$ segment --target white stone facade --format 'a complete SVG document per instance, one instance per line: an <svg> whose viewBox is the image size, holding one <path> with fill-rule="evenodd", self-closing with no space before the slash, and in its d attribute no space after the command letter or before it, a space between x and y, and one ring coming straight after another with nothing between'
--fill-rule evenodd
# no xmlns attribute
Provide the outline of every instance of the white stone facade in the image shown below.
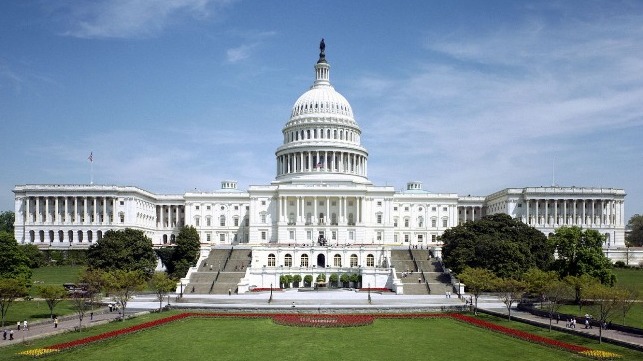
<svg viewBox="0 0 643 361"><path fill-rule="evenodd" d="M355 248L361 263L367 255L359 247L414 246L439 249L439 237L446 229L488 214L506 213L549 234L562 225L577 225L598 230L607 237L605 247L624 247L624 191L620 189L569 187L534 187L505 189L487 196L461 196L451 193L432 193L423 189L421 182L411 181L403 192L388 186L375 186L368 179L368 152L361 144L362 134L349 103L330 83L330 67L322 53L315 67L316 76L312 87L295 102L289 119L282 130L283 143L276 151L276 178L269 185L249 186L247 191L238 190L235 181L222 181L220 190L213 192L193 192L171 195L155 194L136 187L97 185L19 185L15 187L15 237L19 243L33 243L42 248L60 249L87 248L110 229L133 228L143 230L157 246L170 245L183 225L193 225L199 232L203 246L246 244L257 247L255 253L267 257L257 260L259 275L268 261L268 247L282 246L293 247L293 255L301 249L323 245L341 250L348 246Z"/></svg>

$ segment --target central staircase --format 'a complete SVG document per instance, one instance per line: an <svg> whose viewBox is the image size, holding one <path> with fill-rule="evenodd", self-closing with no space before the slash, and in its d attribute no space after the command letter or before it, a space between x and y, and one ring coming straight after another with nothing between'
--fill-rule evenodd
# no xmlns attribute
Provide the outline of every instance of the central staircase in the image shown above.
<svg viewBox="0 0 643 361"><path fill-rule="evenodd" d="M438 260L434 258L430 258L429 251L421 249L395 249L391 251L391 262L396 271L396 275L403 283L405 295L444 295L447 291L451 291L452 287L449 276L443 273L443 269Z"/></svg>
<svg viewBox="0 0 643 361"><path fill-rule="evenodd" d="M236 293L239 281L244 277L246 270L249 266L251 261L251 249L217 248L211 251L207 258L198 265L198 270L192 273L188 284L185 290L186 293L209 294L219 294Z"/></svg>

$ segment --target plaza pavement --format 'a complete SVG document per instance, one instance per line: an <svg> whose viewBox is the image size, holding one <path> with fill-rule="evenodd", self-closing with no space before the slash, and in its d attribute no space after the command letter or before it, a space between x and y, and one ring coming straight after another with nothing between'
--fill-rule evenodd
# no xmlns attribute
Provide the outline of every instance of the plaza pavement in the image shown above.
<svg viewBox="0 0 643 361"><path fill-rule="evenodd" d="M249 312L323 312L387 312L409 312L446 310L465 306L464 302L455 295L449 298L444 295L397 295L390 293L371 292L371 303L368 302L368 292L346 290L297 292L297 290L273 291L271 302L269 304L270 292L253 293L238 295L207 295L185 294L180 301L176 295L170 295L170 306L188 310L192 309ZM78 320L75 314L59 318L59 326L55 329L51 320L32 323L27 331L17 330L15 325L8 325L7 329L14 328L14 341L0 339L0 347L77 329ZM159 301L152 295L138 295L128 302L127 315L159 309ZM603 340L612 339L622 343L626 343L643 350L643 337L614 330L603 330ZM117 311L109 312L105 307L95 311L91 321L88 313L83 321L83 327L89 327L113 321L121 316ZM496 297L479 297L478 307L500 315L506 315L506 306ZM545 325L549 324L549 319L512 309L512 318ZM554 321L553 327L562 331L597 336L599 329L584 329L584 325L579 325L573 330L565 328L564 321L557 325ZM166 298L163 303L164 307L168 303ZM112 300L105 299L106 304Z"/></svg>

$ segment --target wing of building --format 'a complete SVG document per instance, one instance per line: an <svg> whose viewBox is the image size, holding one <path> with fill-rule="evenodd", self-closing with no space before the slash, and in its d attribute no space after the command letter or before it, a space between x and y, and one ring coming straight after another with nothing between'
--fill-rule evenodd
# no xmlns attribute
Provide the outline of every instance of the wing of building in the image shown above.
<svg viewBox="0 0 643 361"><path fill-rule="evenodd" d="M133 186L87 185L19 185L15 187L15 236L19 243L29 243L51 249L87 248L110 229L134 228L144 231L156 246L171 245L181 226L190 225L198 229L203 246L234 245L254 245L253 261L267 267L287 264L286 259L278 259L269 247L371 247L365 252L357 252L354 260L345 251L335 264L386 265L390 256L382 247L401 246L440 250L440 235L448 228L489 214L506 213L548 234L564 224L596 229L606 236L605 248L624 247L624 193L623 189L570 187L530 187L505 189L487 196L459 196L453 193L435 193L425 190L419 181L408 182L405 191L396 191L393 187L373 185L368 178L368 151L361 143L362 134L349 103L330 83L330 65L323 50L315 66L315 76L312 86L297 99L282 132L283 144L276 149L276 177L270 184L239 190L235 181L222 181L220 190L212 192L191 192L173 195L156 194ZM299 253L296 265L310 264ZM320 265L313 252L308 252L311 262Z"/></svg>

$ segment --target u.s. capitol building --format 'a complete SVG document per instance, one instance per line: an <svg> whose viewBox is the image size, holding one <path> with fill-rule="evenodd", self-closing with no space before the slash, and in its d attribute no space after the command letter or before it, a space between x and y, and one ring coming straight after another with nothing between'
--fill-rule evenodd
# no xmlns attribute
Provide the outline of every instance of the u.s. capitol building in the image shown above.
<svg viewBox="0 0 643 361"><path fill-rule="evenodd" d="M172 245L181 226L190 225L198 229L203 247L222 245L249 245L258 250L277 246L298 249L305 247L335 247L363 249L342 259L327 260L328 264L358 264L362 266L386 266L388 246L409 246L440 251L440 234L451 227L492 214L505 213L535 227L548 235L558 227L576 225L597 230L605 236L604 249L624 247L624 190L609 188L563 187L540 187L508 188L486 196L462 196L452 193L435 193L425 190L420 181L409 181L404 191L372 184L368 177L368 151L361 143L362 133L348 101L330 83L330 66L322 49L315 70L314 85L297 99L282 130L283 144L276 149L276 177L270 184L238 189L235 181L223 181L219 190L211 192L189 192L182 194L157 194L132 186L102 185L67 185L59 184L19 185L15 187L15 236L19 243L30 243L46 249L86 248L100 239L107 230L130 228L142 230L151 238L155 246ZM285 259L274 259L274 252L256 252L257 262L268 267L285 264ZM314 254L307 254L313 263ZM304 262L295 256L295 263Z"/></svg>

